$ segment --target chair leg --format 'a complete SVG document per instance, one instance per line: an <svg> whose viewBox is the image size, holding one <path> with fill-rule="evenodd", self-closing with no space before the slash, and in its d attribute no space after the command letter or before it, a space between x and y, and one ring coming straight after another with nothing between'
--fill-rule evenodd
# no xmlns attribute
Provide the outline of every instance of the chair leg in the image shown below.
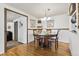
<svg viewBox="0 0 79 59"><path fill-rule="evenodd" d="M35 44L35 38L34 40L34 46Z"/></svg>
<svg viewBox="0 0 79 59"><path fill-rule="evenodd" d="M34 38L34 46L36 46L35 37Z"/></svg>
<svg viewBox="0 0 79 59"><path fill-rule="evenodd" d="M44 45L43 39L41 39L41 48L43 48L43 43Z"/></svg>
<svg viewBox="0 0 79 59"><path fill-rule="evenodd" d="M35 47L38 48L39 46L39 39L36 39L35 42Z"/></svg>
<svg viewBox="0 0 79 59"><path fill-rule="evenodd" d="M55 39L55 50L59 49L58 48L58 39Z"/></svg>
<svg viewBox="0 0 79 59"><path fill-rule="evenodd" d="M58 39L56 39L56 51L58 48Z"/></svg>
<svg viewBox="0 0 79 59"><path fill-rule="evenodd" d="M56 38L55 41L55 50L57 50L57 49Z"/></svg>
<svg viewBox="0 0 79 59"><path fill-rule="evenodd" d="M57 40L57 50L58 48L58 38Z"/></svg>
<svg viewBox="0 0 79 59"><path fill-rule="evenodd" d="M51 47L51 42L49 40L48 45L50 49Z"/></svg>

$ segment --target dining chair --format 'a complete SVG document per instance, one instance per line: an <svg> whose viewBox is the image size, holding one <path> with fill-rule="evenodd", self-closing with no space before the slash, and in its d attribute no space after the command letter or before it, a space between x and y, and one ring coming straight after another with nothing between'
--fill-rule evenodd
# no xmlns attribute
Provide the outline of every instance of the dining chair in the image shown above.
<svg viewBox="0 0 79 59"><path fill-rule="evenodd" d="M49 40L48 38L49 44L50 49L52 47L52 43L55 43L55 50L59 49L58 48L58 38L59 30L57 30L52 36L52 38L51 36Z"/></svg>
<svg viewBox="0 0 79 59"><path fill-rule="evenodd" d="M38 38L34 35L37 34L37 29L33 29L33 33L34 39L34 45L35 43L35 39L36 39Z"/></svg>
<svg viewBox="0 0 79 59"><path fill-rule="evenodd" d="M38 36L38 40L39 46L43 47L43 45L42 41L43 37L39 35ZM41 34L42 33L42 29L38 29L38 34Z"/></svg>
<svg viewBox="0 0 79 59"><path fill-rule="evenodd" d="M39 35L42 31L42 29L39 29L37 31Z"/></svg>
<svg viewBox="0 0 79 59"><path fill-rule="evenodd" d="M49 35L52 31L51 29L46 29L46 30Z"/></svg>
<svg viewBox="0 0 79 59"><path fill-rule="evenodd" d="M40 45L41 38L40 37L38 34L40 34L42 31L42 29L36 29L38 30L33 30L34 41L34 45L37 45L37 46ZM36 43L37 44L35 44L35 43Z"/></svg>

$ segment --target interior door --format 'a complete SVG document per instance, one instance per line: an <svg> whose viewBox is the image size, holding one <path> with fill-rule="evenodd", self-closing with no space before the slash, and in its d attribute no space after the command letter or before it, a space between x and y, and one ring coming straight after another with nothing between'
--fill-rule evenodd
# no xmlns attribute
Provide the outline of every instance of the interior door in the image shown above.
<svg viewBox="0 0 79 59"><path fill-rule="evenodd" d="M14 40L17 41L18 41L18 21L14 22Z"/></svg>

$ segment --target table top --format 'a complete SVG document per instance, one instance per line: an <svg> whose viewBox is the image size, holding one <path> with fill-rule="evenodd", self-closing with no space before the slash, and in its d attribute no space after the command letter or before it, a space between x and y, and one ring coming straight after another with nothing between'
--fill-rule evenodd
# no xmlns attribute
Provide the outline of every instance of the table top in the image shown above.
<svg viewBox="0 0 79 59"><path fill-rule="evenodd" d="M69 28L44 28L46 29L57 30L69 30ZM42 29L43 31L43 28L28 28L28 30L41 30Z"/></svg>
<svg viewBox="0 0 79 59"><path fill-rule="evenodd" d="M34 36L57 36L57 34L34 34Z"/></svg>

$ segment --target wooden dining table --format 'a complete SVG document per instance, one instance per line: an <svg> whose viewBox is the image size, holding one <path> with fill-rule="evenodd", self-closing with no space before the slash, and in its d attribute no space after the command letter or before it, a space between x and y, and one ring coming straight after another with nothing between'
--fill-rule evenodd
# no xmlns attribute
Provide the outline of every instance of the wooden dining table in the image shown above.
<svg viewBox="0 0 79 59"><path fill-rule="evenodd" d="M40 42L41 40L41 45L40 45L42 48L47 47L49 47L49 39L52 37L56 36L56 34L34 34L34 37L39 37Z"/></svg>

